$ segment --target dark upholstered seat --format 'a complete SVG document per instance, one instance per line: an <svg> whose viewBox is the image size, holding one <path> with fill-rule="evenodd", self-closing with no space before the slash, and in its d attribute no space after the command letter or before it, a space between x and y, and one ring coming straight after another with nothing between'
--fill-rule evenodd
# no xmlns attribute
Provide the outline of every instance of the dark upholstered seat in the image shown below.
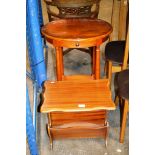
<svg viewBox="0 0 155 155"><path fill-rule="evenodd" d="M112 73L121 72L119 71L124 70L128 68L129 60L129 31L127 31L127 34L125 42L124 40L112 41L108 42L105 47L105 70L106 76L109 80L111 82L112 77Z"/></svg>
<svg viewBox="0 0 155 155"><path fill-rule="evenodd" d="M123 63L124 56L125 46L125 41L112 41L108 43L107 42L105 49L105 57L106 59L111 61L114 62L121 64Z"/></svg>

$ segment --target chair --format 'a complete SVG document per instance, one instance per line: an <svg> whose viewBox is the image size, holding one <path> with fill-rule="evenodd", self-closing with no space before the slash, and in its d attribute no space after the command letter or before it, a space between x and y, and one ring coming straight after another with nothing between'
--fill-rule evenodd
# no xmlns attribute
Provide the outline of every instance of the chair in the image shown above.
<svg viewBox="0 0 155 155"><path fill-rule="evenodd" d="M48 16L50 21L57 19L68 18L97 18L98 16L99 10L99 6L100 0L44 0L46 4ZM52 6L54 6L58 9L58 13L57 13L52 10Z"/></svg>
<svg viewBox="0 0 155 155"><path fill-rule="evenodd" d="M124 41L111 41L106 44L105 49L105 70L106 76L109 80L111 84L112 74L112 73L119 72L122 70L127 69L129 61L129 34L128 29L127 34L126 41L122 40Z"/></svg>
<svg viewBox="0 0 155 155"><path fill-rule="evenodd" d="M119 18L118 37L119 40L117 41L113 41L112 38L113 38L111 34L109 40L110 41L106 44L105 49L104 58L105 56L105 64L104 71L106 75L110 82L110 87L111 85L112 73L119 72L122 70L126 69L128 66L129 59L128 61L129 53L129 37L128 22L129 10L128 8L129 4L128 0L120 0ZM111 23L113 27L114 27L115 9L116 2L117 1L113 0L112 12L111 19ZM125 32L126 34L126 40L120 40L123 38Z"/></svg>
<svg viewBox="0 0 155 155"><path fill-rule="evenodd" d="M129 110L129 70L127 69L128 70L124 70L118 73L117 79L118 95L120 99L121 106L123 106L123 111L121 124L120 139L119 138L120 143L123 143L124 141L125 130L126 124L127 114Z"/></svg>

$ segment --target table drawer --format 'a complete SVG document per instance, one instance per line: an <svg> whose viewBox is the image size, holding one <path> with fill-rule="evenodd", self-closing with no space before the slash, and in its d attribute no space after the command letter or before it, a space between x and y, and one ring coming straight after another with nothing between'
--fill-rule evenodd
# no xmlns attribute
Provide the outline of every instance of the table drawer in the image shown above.
<svg viewBox="0 0 155 155"><path fill-rule="evenodd" d="M102 39L90 39L92 38L88 39L84 40L84 38L82 41L82 39L78 41L78 39L74 40L73 39L71 40L65 40L61 39L63 40L59 40L57 41L58 40L54 40L47 38L46 38L49 43L52 42L55 47L59 46L59 47L74 48L86 48L95 46L99 46L105 41L109 38L107 37L106 37Z"/></svg>

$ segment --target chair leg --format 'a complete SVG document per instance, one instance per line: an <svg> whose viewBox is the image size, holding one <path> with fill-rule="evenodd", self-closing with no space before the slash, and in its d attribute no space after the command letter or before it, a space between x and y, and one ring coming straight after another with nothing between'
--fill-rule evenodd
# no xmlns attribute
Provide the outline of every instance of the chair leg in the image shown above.
<svg viewBox="0 0 155 155"><path fill-rule="evenodd" d="M128 100L125 100L124 105L123 113L122 118L121 128L120 135L120 143L123 143L124 141L125 130L126 126L126 122L128 110Z"/></svg>
<svg viewBox="0 0 155 155"><path fill-rule="evenodd" d="M115 98L114 102L117 107L119 104L119 100L120 100L118 95L116 95Z"/></svg>
<svg viewBox="0 0 155 155"><path fill-rule="evenodd" d="M107 61L107 66L108 64L107 69L108 67L107 73L107 77L109 80L109 85L111 89L111 85L112 75L112 61Z"/></svg>

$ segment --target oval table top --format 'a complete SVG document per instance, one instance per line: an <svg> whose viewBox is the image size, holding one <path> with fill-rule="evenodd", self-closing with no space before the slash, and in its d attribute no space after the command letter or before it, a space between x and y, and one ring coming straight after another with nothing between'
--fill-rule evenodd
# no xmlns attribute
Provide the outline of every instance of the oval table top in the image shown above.
<svg viewBox="0 0 155 155"><path fill-rule="evenodd" d="M43 26L41 31L44 36L49 39L62 40L83 40L92 38L94 39L98 39L107 37L112 31L112 27L108 22L98 19L87 19L83 18L85 19L65 19L57 20L50 22L44 26Z"/></svg>

